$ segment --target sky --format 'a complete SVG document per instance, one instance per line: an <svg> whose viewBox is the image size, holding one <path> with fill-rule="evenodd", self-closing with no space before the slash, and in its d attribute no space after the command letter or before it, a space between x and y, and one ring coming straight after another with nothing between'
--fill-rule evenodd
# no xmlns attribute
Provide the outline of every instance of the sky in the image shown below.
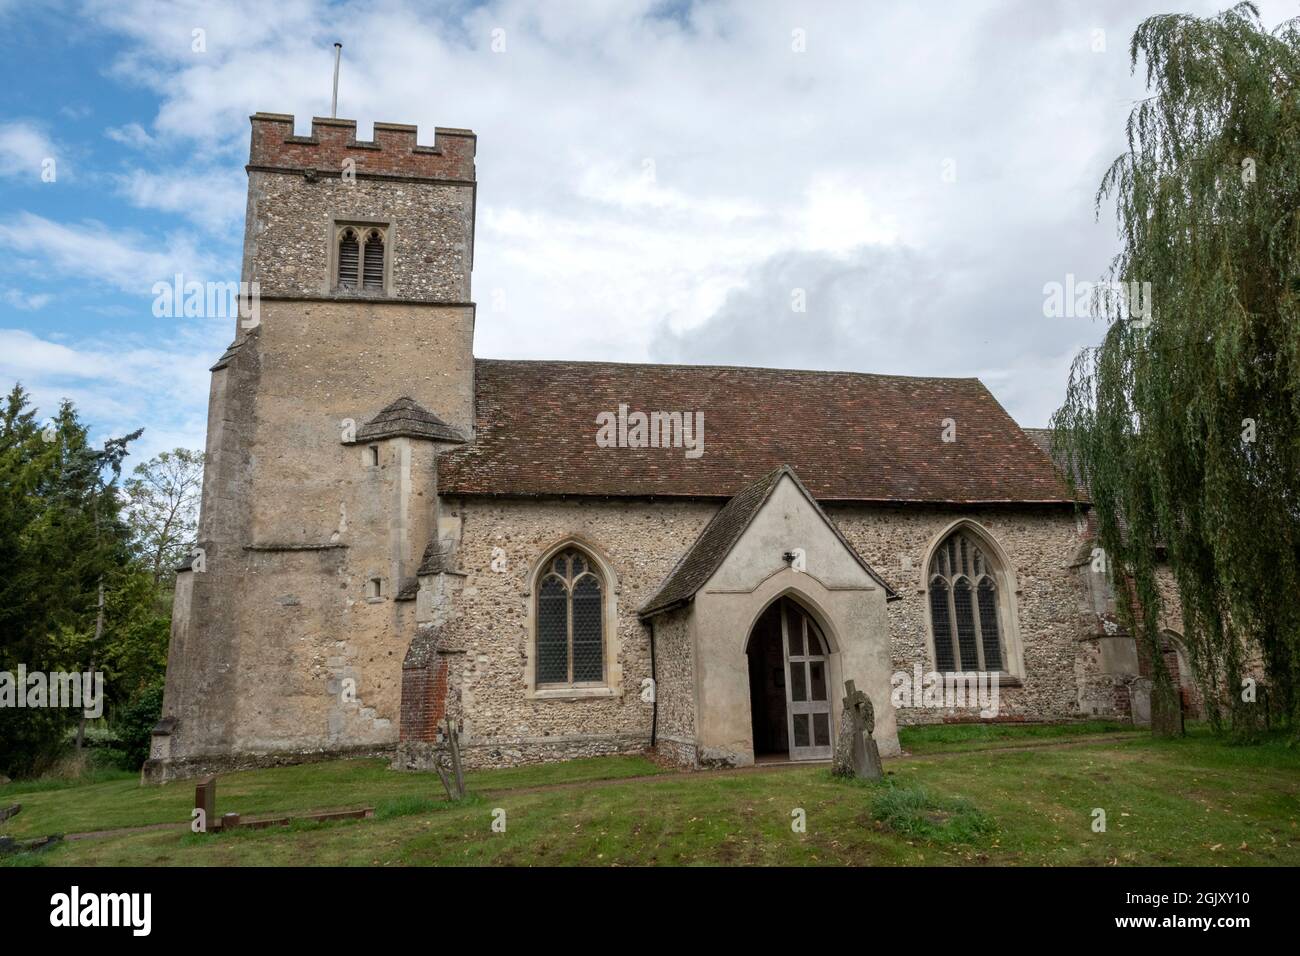
<svg viewBox="0 0 1300 956"><path fill-rule="evenodd" d="M143 427L135 461L174 447L203 448L210 368L233 336L230 318L155 318L153 285L179 274L202 282L239 280L251 112L291 113L303 135L313 115L329 115L334 41L343 43L338 115L356 119L363 140L375 121L417 124L425 144L438 124L477 132L478 204L473 287L477 356L744 365L980 378L1021 425L1043 426L1062 399L1072 357L1101 339L1101 319L1045 314L1046 287L1101 278L1118 248L1111 204L1094 205L1101 176L1124 147L1124 121L1145 85L1130 69L1128 39L1143 16L1171 12L1211 15L1227 2L1010 0L938 3L612 0L461 3L280 1L221 2L0 2L0 388L21 381L45 421L64 397L74 402L96 441ZM1266 26L1300 14L1300 3L1260 3Z"/></svg>

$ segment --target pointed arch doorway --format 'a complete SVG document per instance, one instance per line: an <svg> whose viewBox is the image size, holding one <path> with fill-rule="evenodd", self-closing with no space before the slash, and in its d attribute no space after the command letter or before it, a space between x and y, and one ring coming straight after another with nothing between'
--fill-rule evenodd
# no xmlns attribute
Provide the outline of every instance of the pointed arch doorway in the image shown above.
<svg viewBox="0 0 1300 956"><path fill-rule="evenodd" d="M785 757L791 760L815 760L831 758L833 738L829 645L817 624L797 602L785 596L774 601L755 622L747 643L754 750L755 759Z"/></svg>

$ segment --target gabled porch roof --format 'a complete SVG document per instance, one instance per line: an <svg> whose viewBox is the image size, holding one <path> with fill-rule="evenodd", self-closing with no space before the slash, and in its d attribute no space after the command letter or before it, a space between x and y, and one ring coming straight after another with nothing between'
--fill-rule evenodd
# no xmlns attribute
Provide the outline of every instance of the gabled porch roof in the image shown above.
<svg viewBox="0 0 1300 956"><path fill-rule="evenodd" d="M869 575L885 590L887 600L895 600L901 596L874 570L846 538L809 492L789 465L783 465L743 489L726 503L713 518L663 582L656 593L637 611L640 618L645 619L689 602L714 574L784 477L788 476L845 548Z"/></svg>

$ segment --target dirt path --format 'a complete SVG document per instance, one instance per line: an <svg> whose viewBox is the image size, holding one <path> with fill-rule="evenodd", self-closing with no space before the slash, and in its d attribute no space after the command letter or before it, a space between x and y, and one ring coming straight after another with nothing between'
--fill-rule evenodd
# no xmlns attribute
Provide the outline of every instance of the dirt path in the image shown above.
<svg viewBox="0 0 1300 956"><path fill-rule="evenodd" d="M811 766L828 765L831 761L803 761L759 763L751 766L697 771L670 771L665 773L556 783L514 788L500 787L475 791L485 795L525 794L616 786L630 783L643 784L663 783L702 776L712 779L722 776L739 776L799 769ZM931 762L975 754L1001 752L1022 752L1042 749L1057 750L1107 743L1141 739L1139 734L1127 732L1082 736L1068 740L1049 740L1011 745L993 745L916 755L906 753L885 759L886 766L909 762ZM189 823L159 823L132 827L127 827L65 834L64 839L71 841L110 837L161 830L189 830ZM357 810L357 806L289 811L302 814ZM249 823L261 817L278 817L286 814L265 814L248 818Z"/></svg>
<svg viewBox="0 0 1300 956"><path fill-rule="evenodd" d="M1006 752L1027 751L1041 749L1051 749L1060 750L1100 743L1133 741L1139 739L1146 739L1145 735L1133 732L1116 733L1081 736L1067 740L1056 740L1036 742L1005 746L995 745L917 755L908 754L894 759L922 762L956 757L973 753Z"/></svg>

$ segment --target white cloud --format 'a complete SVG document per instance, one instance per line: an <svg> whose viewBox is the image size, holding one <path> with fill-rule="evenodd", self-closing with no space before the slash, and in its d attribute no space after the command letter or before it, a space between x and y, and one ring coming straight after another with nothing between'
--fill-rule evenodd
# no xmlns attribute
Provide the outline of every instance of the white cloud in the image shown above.
<svg viewBox="0 0 1300 956"><path fill-rule="evenodd" d="M158 173L137 169L116 178L119 192L137 207L179 214L211 232L229 234L242 226L242 217L245 209L246 181L241 169L180 170Z"/></svg>
<svg viewBox="0 0 1300 956"><path fill-rule="evenodd" d="M111 127L105 130L105 135L114 141L127 146L138 149L154 148L157 144L157 140L138 123L132 122L119 127Z"/></svg>
<svg viewBox="0 0 1300 956"><path fill-rule="evenodd" d="M897 226L893 216L880 216L875 209L875 204L866 191L846 176L816 177L806 191L801 244L802 248L843 254L860 246L878 244L892 244L898 240Z"/></svg>
<svg viewBox="0 0 1300 956"><path fill-rule="evenodd" d="M58 152L53 142L39 126L26 121L14 121L0 124L0 175L40 183L46 162L54 159L56 175L65 172L58 167Z"/></svg>
<svg viewBox="0 0 1300 956"><path fill-rule="evenodd" d="M73 401L83 419L95 422L94 442L143 427L147 428L132 454L142 461L160 451L179 446L202 450L206 426L202 397L206 397L209 378L208 369L231 334L225 324L201 323L177 328L164 346L140 336L110 336L58 341L16 328L0 328L0 382L22 382L43 421L50 417L64 398Z"/></svg>
<svg viewBox="0 0 1300 956"><path fill-rule="evenodd" d="M0 295L0 299L16 309L27 311L39 310L53 300L53 295L46 293L27 293L21 290L7 287Z"/></svg>
<svg viewBox="0 0 1300 956"><path fill-rule="evenodd" d="M182 235L168 236L158 249L146 238L136 233L111 229L100 223L88 222L73 225L61 224L26 211L0 222L0 245L28 256L38 257L49 270L63 276L98 282L130 294L149 295L155 282L170 281L179 272L188 280L205 281L210 277L219 277L221 264L214 256L201 250L192 238Z"/></svg>

